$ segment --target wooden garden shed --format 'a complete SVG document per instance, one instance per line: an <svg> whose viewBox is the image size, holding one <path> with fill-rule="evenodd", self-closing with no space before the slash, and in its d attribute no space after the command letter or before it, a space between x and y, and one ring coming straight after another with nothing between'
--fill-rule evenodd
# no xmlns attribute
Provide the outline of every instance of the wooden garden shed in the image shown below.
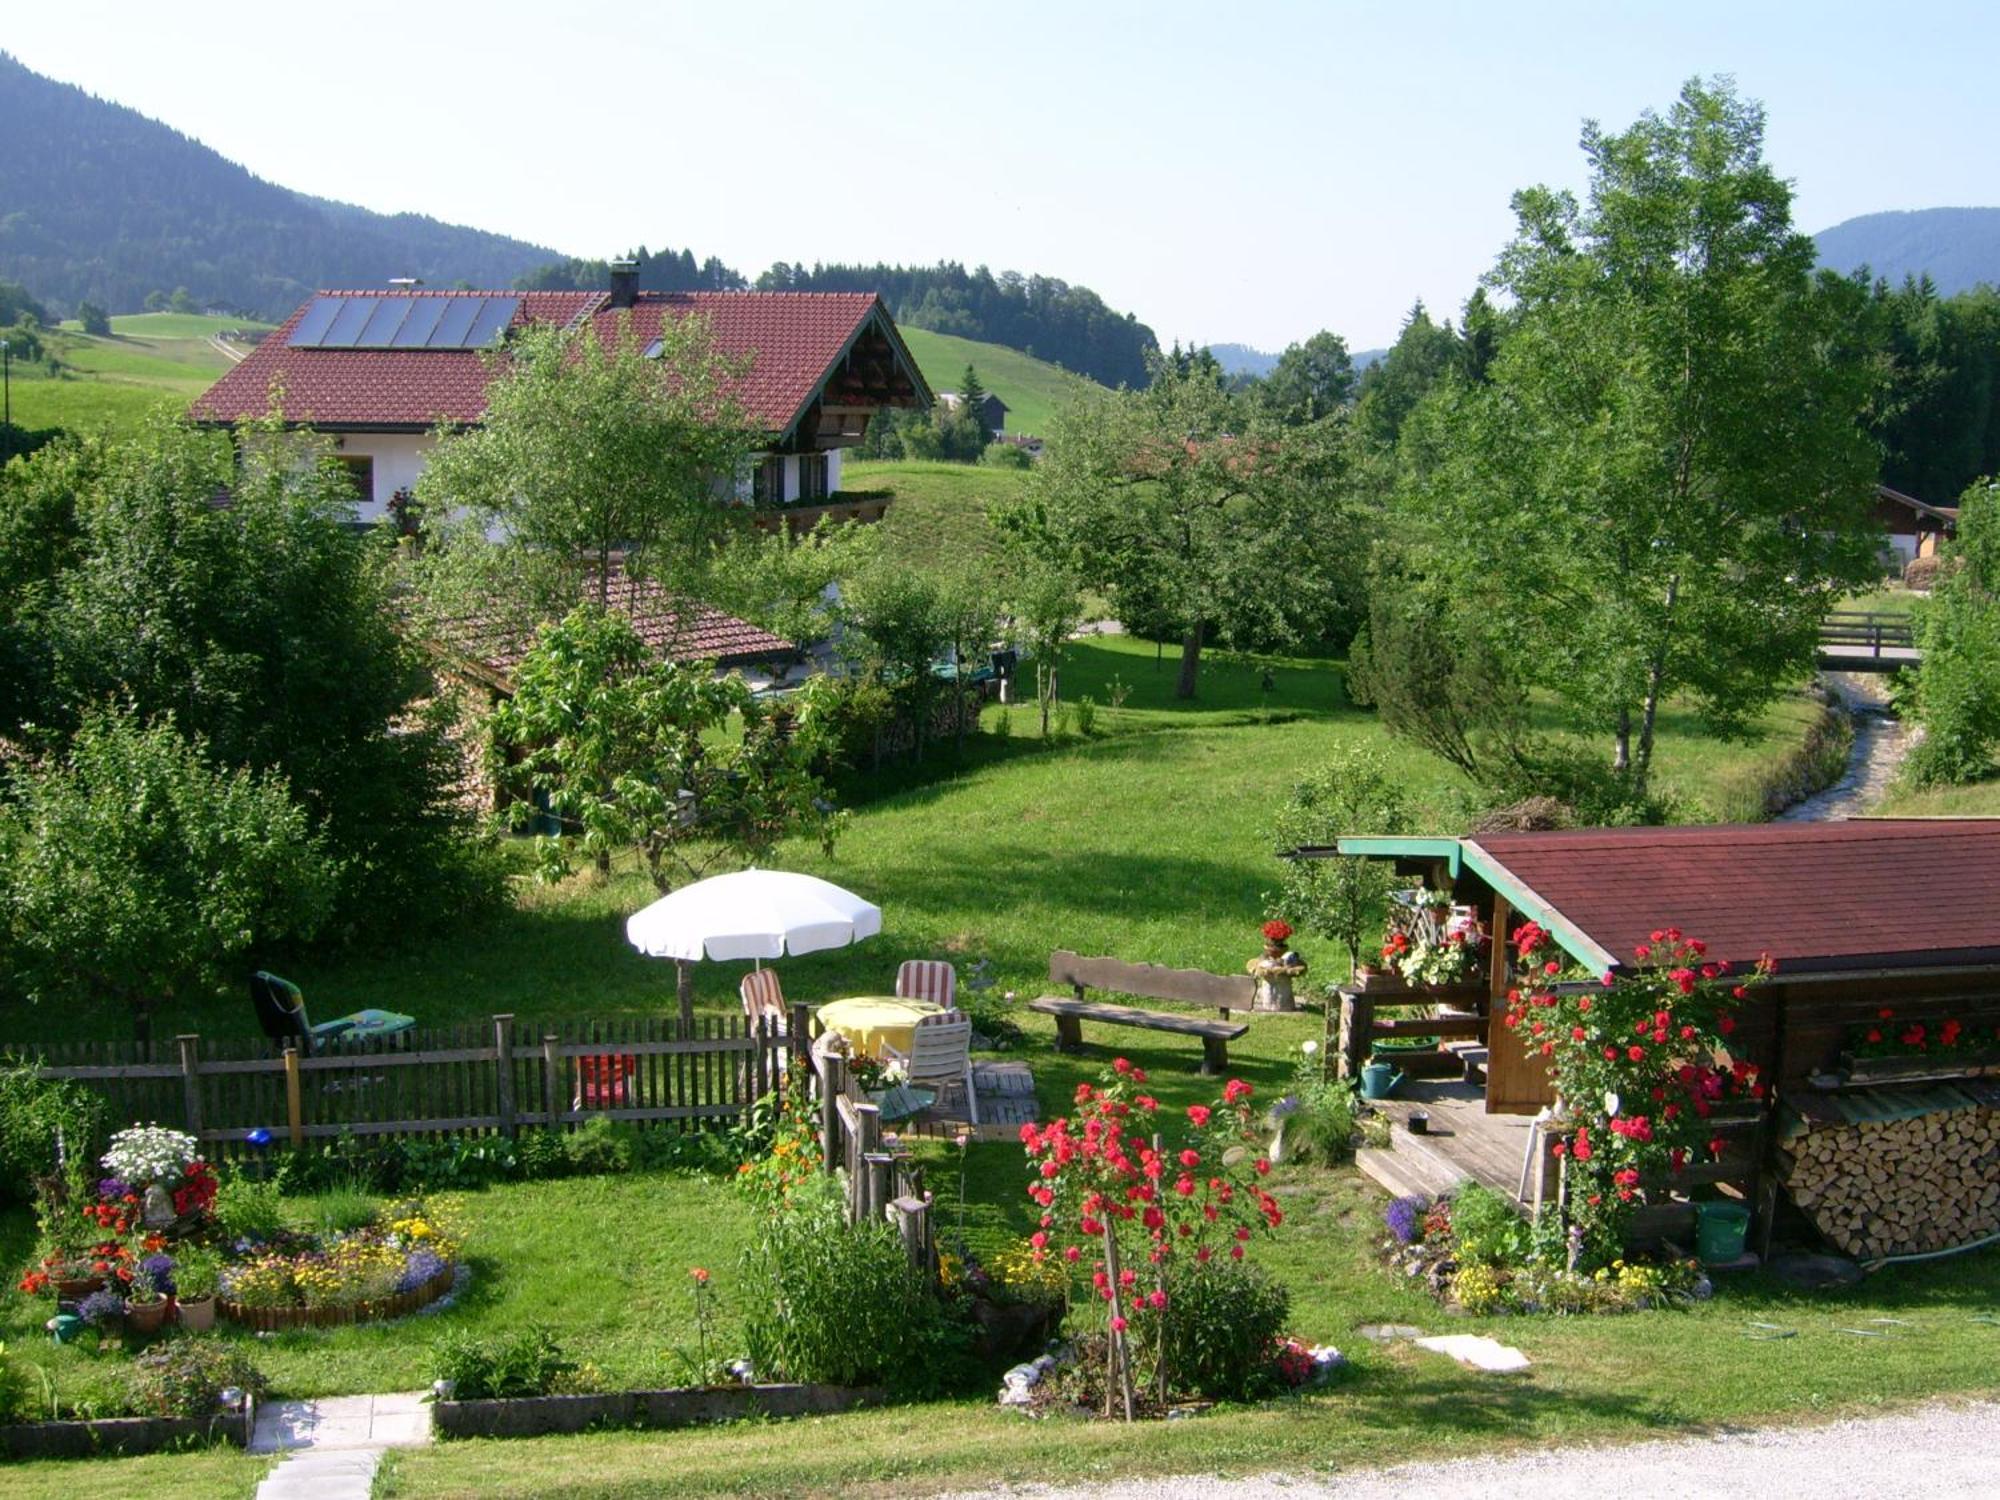
<svg viewBox="0 0 2000 1500"><path fill-rule="evenodd" d="M1687 1186L1716 1186L1751 1203L1768 1238L1781 1184L1827 1237L1856 1254L1875 1256L1940 1249L2000 1230L2000 1226L2000 819L1859 819L1841 822L1493 833L1459 838L1356 837L1294 855L1379 857L1476 911L1487 932L1506 933L1524 919L1538 922L1573 960L1597 976L1637 965L1633 950L1658 929L1677 926L1741 969L1770 954L1778 973L1745 1002L1728 1043L1732 1057L1754 1063L1773 1086L1766 1102L1737 1123L1726 1158L1691 1174ZM1534 1115L1552 1100L1546 1069L1498 1019L1509 979L1503 966L1474 988L1433 995L1363 983L1342 991L1333 1050L1350 1069L1385 1040L1425 1029L1440 1039L1434 1054L1401 1053L1398 1061L1411 1076L1457 1073L1459 1153L1469 1162L1507 1116ZM1495 1161L1466 1174L1529 1197L1541 1169L1530 1167L1502 1184ZM1676 1210L1650 1212L1649 1231L1671 1233ZM1434 1136L1408 1155L1451 1150Z"/></svg>

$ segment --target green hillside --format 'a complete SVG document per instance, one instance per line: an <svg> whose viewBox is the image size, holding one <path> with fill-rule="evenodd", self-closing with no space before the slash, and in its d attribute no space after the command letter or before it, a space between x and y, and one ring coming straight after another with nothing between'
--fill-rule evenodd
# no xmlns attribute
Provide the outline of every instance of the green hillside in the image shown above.
<svg viewBox="0 0 2000 1500"><path fill-rule="evenodd" d="M1008 347L902 325L901 332L933 390L957 390L968 362L974 366L983 386L1008 404L1007 430L1012 433L1045 434L1054 411L1067 400L1073 386L1094 384L1061 368Z"/></svg>
<svg viewBox="0 0 2000 1500"><path fill-rule="evenodd" d="M992 509L1020 497L1028 477L1027 471L943 462L871 462L848 459L842 466L842 494L886 494L894 499L882 523L888 547L917 567L944 558L986 554L996 543L990 517Z"/></svg>
<svg viewBox="0 0 2000 1500"><path fill-rule="evenodd" d="M85 336L74 321L42 336L60 366L52 376L44 365L15 364L11 375L11 406L15 423L30 429L60 426L76 431L127 430L159 408L181 410L231 366L232 360L209 340L229 330L256 326L237 319L163 313L115 317L110 337Z"/></svg>

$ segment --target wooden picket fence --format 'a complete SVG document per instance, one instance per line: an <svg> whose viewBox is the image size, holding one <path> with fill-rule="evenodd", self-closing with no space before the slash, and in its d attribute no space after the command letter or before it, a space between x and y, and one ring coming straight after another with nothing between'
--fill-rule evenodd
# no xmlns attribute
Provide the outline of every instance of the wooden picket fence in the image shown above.
<svg viewBox="0 0 2000 1500"><path fill-rule="evenodd" d="M307 1052L261 1039L178 1036L164 1044L110 1043L27 1044L9 1051L39 1061L49 1076L81 1081L107 1098L110 1128L150 1122L186 1129L216 1157L241 1157L254 1131L293 1145L338 1136L489 1134L511 1138L523 1127L569 1127L597 1117L681 1130L737 1119L781 1081L788 1042L767 1024L735 1015L702 1018L684 1035L677 1018L647 1017L538 1023L498 1014L485 1023L414 1030L398 1036ZM795 1035L804 1035L808 1015L802 1006L790 1018ZM585 1080L614 1080L589 1100Z"/></svg>
<svg viewBox="0 0 2000 1500"><path fill-rule="evenodd" d="M931 1193L925 1189L923 1168L883 1130L878 1105L870 1102L854 1082L844 1052L824 1039L803 1053L811 1066L820 1114L822 1165L827 1173L845 1172L848 1222L852 1225L886 1220L895 1225L909 1259L935 1281L939 1267Z"/></svg>

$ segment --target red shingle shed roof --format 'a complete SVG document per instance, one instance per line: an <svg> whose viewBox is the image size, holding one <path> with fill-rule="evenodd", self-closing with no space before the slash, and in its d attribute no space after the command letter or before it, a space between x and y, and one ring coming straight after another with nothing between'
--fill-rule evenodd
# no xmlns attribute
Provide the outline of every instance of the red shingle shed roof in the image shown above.
<svg viewBox="0 0 2000 1500"><path fill-rule="evenodd" d="M466 349L402 349L290 346L292 332L311 306L308 301L194 403L190 413L197 421L230 423L266 415L274 386L282 388L284 418L329 429L427 430L442 421L471 424L484 414L489 367L481 351ZM708 318L718 352L752 359L736 393L751 417L773 434L788 430L838 361L882 307L875 294L764 292L641 293L629 315L641 349L658 337L663 318L695 312ZM463 292L399 288L395 295L421 298L519 296L511 327L535 323L568 325L590 317L602 338L613 337L619 316L603 292ZM377 291L323 292L319 296L381 296Z"/></svg>
<svg viewBox="0 0 2000 1500"><path fill-rule="evenodd" d="M1819 824L1736 825L1491 834L1464 841L1468 857L1482 854L1624 965L1655 928L1672 925L1708 942L1711 956L1746 965L1768 951L1786 972L2000 964L2000 818L1919 820L1867 819Z"/></svg>
<svg viewBox="0 0 2000 1500"><path fill-rule="evenodd" d="M798 657L798 648L791 642L707 604L677 598L652 580L633 578L615 561L607 601L611 609L625 615L645 644L661 656L679 663L711 661L721 668L782 664ZM532 640L498 617L478 616L455 621L442 630L451 651L502 691L511 691L513 675Z"/></svg>

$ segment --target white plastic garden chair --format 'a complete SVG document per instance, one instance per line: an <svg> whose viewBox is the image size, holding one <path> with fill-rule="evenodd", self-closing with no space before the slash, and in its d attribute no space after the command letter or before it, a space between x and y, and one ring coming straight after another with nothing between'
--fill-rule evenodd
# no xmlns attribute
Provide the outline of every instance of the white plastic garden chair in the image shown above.
<svg viewBox="0 0 2000 1500"><path fill-rule="evenodd" d="M964 1089L971 1124L979 1124L976 1091L974 1087L969 1052L972 1027L970 1018L954 1011L945 1011L922 1017L913 1028L909 1052L905 1054L885 1044L882 1057L902 1063L911 1085L956 1083Z"/></svg>

